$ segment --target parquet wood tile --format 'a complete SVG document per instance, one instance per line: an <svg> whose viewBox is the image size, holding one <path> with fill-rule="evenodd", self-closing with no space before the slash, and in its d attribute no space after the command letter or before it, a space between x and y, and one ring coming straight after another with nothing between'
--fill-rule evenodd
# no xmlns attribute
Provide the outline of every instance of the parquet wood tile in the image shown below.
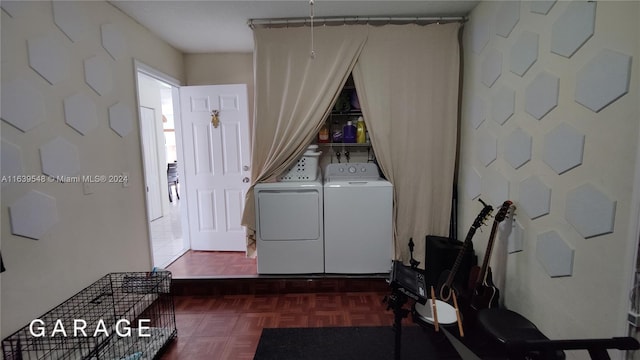
<svg viewBox="0 0 640 360"><path fill-rule="evenodd" d="M309 315L302 313L280 313L276 320L274 328L286 328L305 327L309 327Z"/></svg>
<svg viewBox="0 0 640 360"><path fill-rule="evenodd" d="M319 311L334 311L343 309L345 305L344 302L344 294L338 293L320 293L316 294L314 308L314 310Z"/></svg>
<svg viewBox="0 0 640 360"><path fill-rule="evenodd" d="M257 263L255 258L247 258L245 252L196 251L190 250L167 267L167 270L171 271L175 278L180 278L200 276L244 276L257 275Z"/></svg>
<svg viewBox="0 0 640 360"><path fill-rule="evenodd" d="M180 331L180 336L188 337L194 335L196 330L200 324L203 318L202 314L196 313L197 314L189 313L183 313L178 309L175 316L176 322L176 326Z"/></svg>
<svg viewBox="0 0 640 360"><path fill-rule="evenodd" d="M237 323L232 331L232 335L260 335L263 328L272 328L276 327L278 317L278 313L245 313L239 315Z"/></svg>
<svg viewBox="0 0 640 360"><path fill-rule="evenodd" d="M286 294L278 297L278 303L277 307L281 310L285 310L289 314L298 313L302 313L307 314L315 305L316 294Z"/></svg>
<svg viewBox="0 0 640 360"><path fill-rule="evenodd" d="M208 296L175 296L178 337L169 345L161 360L191 359L210 359L214 360L239 359L253 359L262 329L278 327L369 326L391 326L393 322L393 315L381 301L387 292L345 292L335 293L259 294L243 294ZM404 319L407 326L412 324L409 319Z"/></svg>
<svg viewBox="0 0 640 360"><path fill-rule="evenodd" d="M223 354L228 344L229 340L229 336L198 336L190 338L182 350L179 354L179 359L192 359L196 360L203 359L215 359L217 354Z"/></svg>
<svg viewBox="0 0 640 360"><path fill-rule="evenodd" d="M347 313L342 310L319 310L314 312L310 315L309 322L309 327L326 327L345 326L349 326L348 317Z"/></svg>
<svg viewBox="0 0 640 360"><path fill-rule="evenodd" d="M255 335L239 335L230 337L228 342L224 350L221 354L220 358L226 360L252 360L254 357L258 342L259 342L260 334Z"/></svg>
<svg viewBox="0 0 640 360"><path fill-rule="evenodd" d="M160 360L193 359L232 360L239 359L253 359L262 330L268 328L347 326L392 326L393 314L381 300L390 291L385 276L359 276L342 277L335 275L285 276L266 276L257 274L256 259L249 259L242 253L190 251L167 268L173 273L172 291L175 303L178 337L169 344ZM412 325L411 319L404 319L403 324Z"/></svg>
<svg viewBox="0 0 640 360"><path fill-rule="evenodd" d="M250 307L252 312L275 312L279 304L279 298L277 297L266 295L256 295L251 298Z"/></svg>
<svg viewBox="0 0 640 360"><path fill-rule="evenodd" d="M248 312L252 307L253 295L228 295L226 296L222 296L216 297L214 302L213 309L215 312L222 313L239 313Z"/></svg>
<svg viewBox="0 0 640 360"><path fill-rule="evenodd" d="M217 304L217 300L212 297L190 296L179 296L174 298L174 303L177 311L184 314L191 313L199 313L205 311L212 311L216 308Z"/></svg>
<svg viewBox="0 0 640 360"><path fill-rule="evenodd" d="M203 319L198 325L195 331L198 337L202 336L219 337L228 336L234 329L239 320L240 316L237 314L223 314L212 313L208 314L203 314Z"/></svg>

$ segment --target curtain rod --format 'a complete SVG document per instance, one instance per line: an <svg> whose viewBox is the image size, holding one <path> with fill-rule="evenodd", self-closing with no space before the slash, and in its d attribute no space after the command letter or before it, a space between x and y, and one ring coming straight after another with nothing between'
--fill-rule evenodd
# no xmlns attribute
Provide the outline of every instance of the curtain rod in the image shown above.
<svg viewBox="0 0 640 360"><path fill-rule="evenodd" d="M468 21L466 17L361 17L354 16L350 17L314 17L314 24L342 23L345 24L350 23L363 24L367 24L375 22L385 23L417 23L422 22L433 23L464 22ZM310 18L285 18L263 19L249 19L247 25L252 29L259 27L267 27L276 26L280 27L289 25L296 26L304 26L310 23Z"/></svg>

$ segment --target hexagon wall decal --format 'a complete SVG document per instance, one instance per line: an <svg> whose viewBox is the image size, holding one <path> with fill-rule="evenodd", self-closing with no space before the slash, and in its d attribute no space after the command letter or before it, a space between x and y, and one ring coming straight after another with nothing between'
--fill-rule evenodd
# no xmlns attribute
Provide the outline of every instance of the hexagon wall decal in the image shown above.
<svg viewBox="0 0 640 360"><path fill-rule="evenodd" d="M43 173L63 182L66 177L77 175L80 171L79 154L76 146L60 136L56 138L41 146L40 149L40 153Z"/></svg>
<svg viewBox="0 0 640 360"><path fill-rule="evenodd" d="M485 119L485 109L484 100L478 96L473 95L470 101L469 110L467 117L472 127L476 129L480 126Z"/></svg>
<svg viewBox="0 0 640 360"><path fill-rule="evenodd" d="M511 48L510 59L510 71L522 77L531 67L537 60L538 54L538 49L539 35L525 30L517 39Z"/></svg>
<svg viewBox="0 0 640 360"><path fill-rule="evenodd" d="M549 12L556 2L556 0L549 1L545 0L537 0L535 1L531 1L530 6L530 12L535 13L546 15Z"/></svg>
<svg viewBox="0 0 640 360"><path fill-rule="evenodd" d="M537 236L536 256L538 260L543 266L550 277L556 277L571 276L573 268L574 250L569 247L569 246L556 231L550 231Z"/></svg>
<svg viewBox="0 0 640 360"><path fill-rule="evenodd" d="M564 123L551 130L545 137L544 144L544 151L543 160L548 165L558 174L562 174L582 164L585 136L572 127Z"/></svg>
<svg viewBox="0 0 640 360"><path fill-rule="evenodd" d="M125 38L119 28L116 24L103 24L101 27L101 31L102 45L114 60L119 60L123 58L126 54L126 42Z"/></svg>
<svg viewBox="0 0 640 360"><path fill-rule="evenodd" d="M586 239L614 232L615 215L616 209L616 201L611 200L594 186L590 184L585 184L567 192L565 217L570 224Z"/></svg>
<svg viewBox="0 0 640 360"><path fill-rule="evenodd" d="M502 126L513 115L515 107L515 92L514 90L504 86L501 86L495 94L492 100L492 110L493 120Z"/></svg>
<svg viewBox="0 0 640 360"><path fill-rule="evenodd" d="M583 105L593 111L598 112L627 93L629 89L631 70L631 56L610 50L604 49L586 64L583 68L578 71L576 78L576 82L575 101Z"/></svg>
<svg viewBox="0 0 640 360"><path fill-rule="evenodd" d="M556 107L558 103L559 87L559 78L547 72L542 72L536 76L536 78L525 88L525 111L540 121L543 117Z"/></svg>
<svg viewBox="0 0 640 360"><path fill-rule="evenodd" d="M501 3L500 7L496 16L496 33L501 36L507 38L519 20L520 10L520 1L506 1Z"/></svg>
<svg viewBox="0 0 640 360"><path fill-rule="evenodd" d="M532 137L520 128L517 128L508 136L505 142L505 149L504 158L514 169L518 169L529 161L530 161L532 152Z"/></svg>
<svg viewBox="0 0 640 360"><path fill-rule="evenodd" d="M66 1L59 1L55 0L51 2L52 6L54 22L63 33L73 42L77 42L87 36L88 32L88 24L86 19L86 15L82 10L82 2Z"/></svg>
<svg viewBox="0 0 640 360"><path fill-rule="evenodd" d="M470 31L471 42L471 48L474 54L480 54L488 42L490 37L489 32L488 25L490 22L483 19L477 20L477 18L473 18L473 22L471 25L472 31Z"/></svg>
<svg viewBox="0 0 640 360"><path fill-rule="evenodd" d="M83 135L86 135L88 132L97 127L98 122L96 106L92 99L86 94L79 93L71 96L64 100L64 107L66 123Z"/></svg>
<svg viewBox="0 0 640 360"><path fill-rule="evenodd" d="M62 44L52 35L49 35L27 40L29 63L32 69L42 76L48 82L53 85L59 82L67 77L69 73L69 57Z"/></svg>
<svg viewBox="0 0 640 360"><path fill-rule="evenodd" d="M538 177L534 175L522 181L519 186L519 200L520 208L533 220L545 215L549 214L551 201L551 189L542 182Z"/></svg>
<svg viewBox="0 0 640 360"><path fill-rule="evenodd" d="M42 94L33 82L25 79L18 79L6 83L2 83L2 88L1 105L0 110L2 119L22 131L26 132L45 121L45 112L44 99Z"/></svg>
<svg viewBox="0 0 640 360"><path fill-rule="evenodd" d="M22 159L21 149L16 145L2 139L1 144L0 152L1 158L0 162L1 170L0 170L2 177L11 177L20 175L24 175L24 171ZM8 181L2 180L2 186L3 186L14 181Z"/></svg>
<svg viewBox="0 0 640 360"><path fill-rule="evenodd" d="M566 9L558 18L552 26L551 39L551 52L569 58L593 35L595 26L595 21L596 3L589 1L571 1Z"/></svg>
<svg viewBox="0 0 640 360"><path fill-rule="evenodd" d="M490 171L482 177L482 196L486 202L493 205L494 209L500 208L504 201L509 199L510 184L503 174L497 171Z"/></svg>
<svg viewBox="0 0 640 360"><path fill-rule="evenodd" d="M43 237L50 229L54 225L58 222L58 216L55 198L39 191L31 190L12 204L9 208L10 221L12 234L37 240Z"/></svg>
<svg viewBox="0 0 640 360"><path fill-rule="evenodd" d="M88 85L99 95L104 95L108 93L112 90L112 79L113 75L110 66L104 58L100 56L94 56L84 60L85 80Z"/></svg>
<svg viewBox="0 0 640 360"><path fill-rule="evenodd" d="M482 63L482 83L488 87L492 87L501 74L502 68L502 53L497 50L493 49L490 51L488 51Z"/></svg>
<svg viewBox="0 0 640 360"><path fill-rule="evenodd" d="M520 223L516 219L511 223L512 228L507 241L507 251L509 254L518 252L523 251L524 246L523 248L524 229Z"/></svg>
<svg viewBox="0 0 640 360"><path fill-rule="evenodd" d="M109 108L109 116L110 126L116 133L122 137L128 135L132 131L133 123L133 117L130 108L126 105L120 102L119 102Z"/></svg>
<svg viewBox="0 0 640 360"><path fill-rule="evenodd" d="M485 132L480 134L476 138L476 149L478 158L485 167L490 165L497 157L497 138L493 135Z"/></svg>
<svg viewBox="0 0 640 360"><path fill-rule="evenodd" d="M10 17L15 18L21 15L21 14L24 10L27 2L23 1L12 1L2 0L4 1L0 1L0 6Z"/></svg>
<svg viewBox="0 0 640 360"><path fill-rule="evenodd" d="M475 168L471 167L467 174L467 178L465 182L465 188L468 196L471 200L476 199L481 193L481 176Z"/></svg>

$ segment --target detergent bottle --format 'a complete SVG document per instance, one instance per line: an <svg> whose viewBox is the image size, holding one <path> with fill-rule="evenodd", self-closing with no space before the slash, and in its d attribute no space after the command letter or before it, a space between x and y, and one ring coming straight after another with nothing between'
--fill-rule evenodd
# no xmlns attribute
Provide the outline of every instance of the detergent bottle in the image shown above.
<svg viewBox="0 0 640 360"><path fill-rule="evenodd" d="M362 116L360 116L357 121L356 128L357 128L356 133L356 137L357 143L366 143L366 127Z"/></svg>
<svg viewBox="0 0 640 360"><path fill-rule="evenodd" d="M349 120L343 129L343 142L346 143L355 143L356 141L356 127L351 123L353 122Z"/></svg>

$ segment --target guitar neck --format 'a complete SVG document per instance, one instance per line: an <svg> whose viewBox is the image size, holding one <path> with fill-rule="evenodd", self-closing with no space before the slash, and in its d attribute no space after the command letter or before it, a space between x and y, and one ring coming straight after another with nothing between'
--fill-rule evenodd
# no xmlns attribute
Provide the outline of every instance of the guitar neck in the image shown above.
<svg viewBox="0 0 640 360"><path fill-rule="evenodd" d="M465 239L461 249L455 261L451 271L447 279L446 284L447 286L451 286L455 276L461 264L469 244L474 236L476 229L475 227L471 227Z"/></svg>
<svg viewBox="0 0 640 360"><path fill-rule="evenodd" d="M477 285L483 285L485 282L490 259L492 250L496 235L499 221L494 221L491 231L488 243L480 273L477 280Z"/></svg>

